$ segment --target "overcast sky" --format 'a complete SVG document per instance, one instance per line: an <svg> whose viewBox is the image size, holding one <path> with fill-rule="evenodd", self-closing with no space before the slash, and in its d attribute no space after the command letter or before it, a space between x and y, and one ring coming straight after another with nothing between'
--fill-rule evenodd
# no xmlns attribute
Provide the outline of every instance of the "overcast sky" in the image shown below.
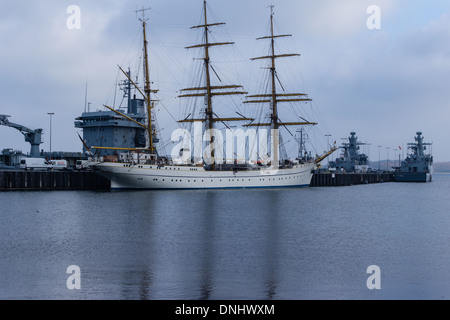
<svg viewBox="0 0 450 320"><path fill-rule="evenodd" d="M377 161L381 144L381 159L388 157L386 147L390 148L390 159L399 145L406 150L406 143L413 142L416 131L422 131L427 141L432 142L435 161L450 161L450 21L448 0L242 0L208 0L212 21L228 23L217 36L217 41L235 41L233 48L221 49L215 64L224 78L242 85L250 92L258 87L255 80L261 69L248 59L266 54L254 38L267 35L269 4L274 4L277 32L293 34L286 47L302 54L288 65L284 81L292 92L298 90L291 84L298 84L313 100L308 120L320 122L313 134L318 146L317 153L322 152L327 143L326 133L339 143L352 131L356 132L360 140L372 144L362 150L368 153L373 161ZM49 150L49 112L53 112L52 151L82 151L74 121L85 109L85 88L88 83L88 97L92 111L106 104L120 103L120 95L115 96L115 86L119 75L117 65L135 67L140 54L141 28L135 12L137 8L148 7L151 73L154 84L160 91L158 98L163 102L157 107L158 123L167 140L175 126L173 118L182 117L177 91L187 85L187 75L192 69L192 56L185 48L200 38L190 27L199 23L203 0L173 0L131 1L120 0L72 1L53 0L23 1L0 0L0 114L11 115L10 121L35 129L40 127L45 130L43 149ZM0 127L0 149L13 148L29 152L30 147L19 132L11 128ZM69 29L67 7L77 5L80 9L80 29ZM380 7L380 29L368 29L367 22L373 21L367 10L371 4ZM229 54L226 61L221 54ZM290 76L300 79L296 83Z"/></svg>

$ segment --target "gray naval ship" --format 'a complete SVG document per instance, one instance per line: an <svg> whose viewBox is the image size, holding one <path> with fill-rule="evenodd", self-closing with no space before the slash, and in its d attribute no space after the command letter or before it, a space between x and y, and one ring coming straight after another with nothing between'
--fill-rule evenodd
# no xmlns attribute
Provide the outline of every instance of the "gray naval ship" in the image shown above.
<svg viewBox="0 0 450 320"><path fill-rule="evenodd" d="M422 132L416 132L415 143L408 143L408 150L410 150L405 160L402 161L400 167L395 167L394 177L396 182L432 182L433 166L433 158L430 151L427 155L425 152L427 146L431 146L431 143L424 143L424 137L422 136Z"/></svg>
<svg viewBox="0 0 450 320"><path fill-rule="evenodd" d="M328 167L330 171L347 172L347 173L352 172L366 172L369 167L368 155L359 152L360 148L360 145L364 145L367 143L359 142L355 132L351 132L348 138L348 143L344 143L338 148L342 148L342 152L339 158L334 161L330 161Z"/></svg>

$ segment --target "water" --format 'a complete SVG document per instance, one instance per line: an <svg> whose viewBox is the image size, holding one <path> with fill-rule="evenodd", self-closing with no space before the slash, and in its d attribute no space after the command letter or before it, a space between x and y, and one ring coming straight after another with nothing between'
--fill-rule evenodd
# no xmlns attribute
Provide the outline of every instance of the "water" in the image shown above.
<svg viewBox="0 0 450 320"><path fill-rule="evenodd" d="M448 265L450 259L450 175L435 175L432 184L411 184L391 183L332 188L244 190L111 192L0 192L0 299L166 299L170 300L229 299L290 299L450 299L450 276ZM69 290L67 286L67 268L72 265L79 266L81 289ZM366 271L370 265L379 265L381 289L369 290L366 283L370 275Z"/></svg>

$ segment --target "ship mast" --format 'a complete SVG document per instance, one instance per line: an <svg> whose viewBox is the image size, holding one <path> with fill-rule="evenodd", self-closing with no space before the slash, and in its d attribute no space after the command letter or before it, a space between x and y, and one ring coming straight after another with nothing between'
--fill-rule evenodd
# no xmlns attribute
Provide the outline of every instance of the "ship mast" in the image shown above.
<svg viewBox="0 0 450 320"><path fill-rule="evenodd" d="M278 118L277 114L278 114L276 97L277 99L276 85L276 81L275 83L276 78L275 51L275 40L273 24L273 5L270 6L271 10L270 22L271 30L271 57L270 55L271 62L271 66L270 73L271 71L272 93L272 98L271 96L272 104L272 115L271 117L274 129L278 129L279 125L278 122ZM294 56L294 54L291 55Z"/></svg>
<svg viewBox="0 0 450 320"><path fill-rule="evenodd" d="M425 155L424 151L426 150L426 146L433 145L430 143L424 143L423 141L424 139L422 135L422 132L416 132L417 136L415 138L416 143L408 143L408 147L412 149L415 155L417 155L420 157L424 157Z"/></svg>
<svg viewBox="0 0 450 320"><path fill-rule="evenodd" d="M145 18L145 11L150 10L148 9L142 9L135 12L142 12L142 18L138 19L142 22L143 32L144 58L144 67L145 85L144 90L147 108L148 119L148 123L147 127L149 139L149 151L153 154L155 151L153 139L154 132L152 122L152 114L151 110L153 107L151 97L151 89L150 84L149 69L148 50L147 48L148 44L146 34L146 21L148 21L148 18Z"/></svg>
<svg viewBox="0 0 450 320"><path fill-rule="evenodd" d="M246 98L258 98L255 100L248 100L243 103L270 103L271 107L270 123L251 123L244 126L248 127L257 126L269 126L273 129L279 129L280 126L297 125L316 125L317 123L308 121L296 122L280 122L278 111L278 103L285 102L303 102L312 101L303 93L277 93L277 89L276 82L278 78L276 68L276 59L280 58L300 56L300 54L276 54L275 49L275 39L283 37L289 37L293 36L289 34L285 35L274 35L274 18L273 5L270 6L271 11L270 18L270 35L258 38L257 40L269 39L271 41L270 52L268 56L257 57L250 60L270 59L271 65L268 69L270 70L271 82L271 90L270 94L251 95Z"/></svg>
<svg viewBox="0 0 450 320"><path fill-rule="evenodd" d="M212 86L211 71L215 72L211 64L210 53L210 48L214 46L230 45L235 43L231 42L213 43L209 42L209 36L210 28L216 26L224 25L226 23L209 23L207 13L207 1L204 0L203 6L204 16L204 24L192 27L191 29L203 28L204 32L204 41L202 44L186 47L186 49L199 48L204 48L204 54L203 58L204 64L203 66L206 77L206 82L204 87L199 87L182 89L183 92L189 91L195 93L187 93L178 96L181 97L205 97L205 108L206 106L205 118L201 119L193 119L193 118L177 121L181 123L185 122L206 122L206 126L209 130L214 129L215 122L244 121L252 121L253 119L243 117L237 118L217 118L213 106L213 97L215 96L238 95L247 94L247 92L239 91L222 91L229 89L241 89L242 85L230 85ZM214 140L214 136L210 130L210 139L211 146L213 146ZM215 156L213 147L211 150L211 159L214 159ZM215 163L213 160L212 165L212 170L215 170Z"/></svg>
<svg viewBox="0 0 450 320"><path fill-rule="evenodd" d="M103 105L108 109L136 124L147 130L149 144L144 148L128 148L106 147L100 147L92 146L91 149L108 150L139 151L148 151L152 154L156 154L155 142L159 142L154 137L156 134L152 121L152 115L151 111L154 107L153 103L159 100L151 100L151 93L156 93L160 90L152 90L150 86L149 63L147 47L148 43L146 35L146 23L149 19L145 17L145 11L150 10L149 8L144 8L135 12L137 13L142 12L142 18L138 18L142 22L143 32L144 56L144 65L145 87L143 92L135 82L131 78L131 74L119 66L120 71L125 75L128 80L128 99L130 99L130 95L131 83L146 101L147 109L148 121L147 125L143 124L111 107Z"/></svg>

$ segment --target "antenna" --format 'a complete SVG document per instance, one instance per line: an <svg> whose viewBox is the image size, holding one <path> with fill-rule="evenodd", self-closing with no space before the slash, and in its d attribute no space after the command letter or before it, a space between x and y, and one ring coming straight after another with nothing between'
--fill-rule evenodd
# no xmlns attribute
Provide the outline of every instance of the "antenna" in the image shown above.
<svg viewBox="0 0 450 320"><path fill-rule="evenodd" d="M145 12L151 10L151 8L149 7L146 8L142 7L142 9L134 11L136 12L136 14L142 13L142 18L138 18L139 21L144 22L150 20L147 18L145 18Z"/></svg>
<svg viewBox="0 0 450 320"><path fill-rule="evenodd" d="M88 84L86 81L85 96L85 102L84 111L86 114L87 108L87 96Z"/></svg>

